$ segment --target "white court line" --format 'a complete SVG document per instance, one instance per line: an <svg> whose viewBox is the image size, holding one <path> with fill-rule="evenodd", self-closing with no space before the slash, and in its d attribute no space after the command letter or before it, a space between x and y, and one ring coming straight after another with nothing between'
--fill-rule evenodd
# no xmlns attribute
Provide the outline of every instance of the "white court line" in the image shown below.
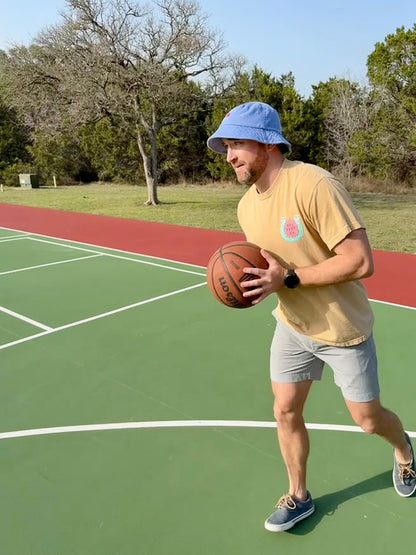
<svg viewBox="0 0 416 555"><path fill-rule="evenodd" d="M372 302L386 305L391 306L408 309L409 310L416 310L416 307L399 304L385 301L374 299L370 299Z"/></svg>
<svg viewBox="0 0 416 555"><path fill-rule="evenodd" d="M29 233L18 229L2 227L0 225L0 229L5 229L18 232L27 235L39 237L46 237L50 239L54 239L57 241L64 241L68 243L88 246L103 249L107 251L112 251L119 252L131 255L139 256L155 260L160 260L165 262L169 262L177 264L180 264L191 267L198 268L205 270L206 268L203 266L181 261L170 259L149 255L144 254L131 251L126 251L122 249L118 249L101 245L68 239L34 233ZM52 243L62 246L66 246L70 247L72 245L67 245L60 243ZM33 238L31 237L27 237L28 239ZM95 250L90 252L96 252Z"/></svg>
<svg viewBox="0 0 416 555"><path fill-rule="evenodd" d="M122 252L128 254L150 258L167 262L177 263L192 267L205 269L205 267L199 265L153 256L113 248L95 244L67 239L63 239L58 237L42 235L43 234L30 233L31 236L35 235L38 237L48 237L57 241L64 241L81 245L86 245L92 247L119 252ZM370 298L369 301L388 305L412 310L416 310L416 307L412 306L389 302ZM149 262L143 261L139 261L136 259L125 258L107 253L103 253L111 256L123 259L150 264ZM26 235L28 232L12 228L0 227L0 229L5 229L18 232ZM187 270L182 270L161 265L161 267L167 268L179 271L185 271ZM52 244L71 247L71 245L66 245L62 243L56 243L52 242ZM206 275L204 274L198 273L195 275ZM28 239L32 239L32 237L27 237ZM95 251L86 251L89 252L97 252Z"/></svg>
<svg viewBox="0 0 416 555"><path fill-rule="evenodd" d="M4 307L0 306L0 312L3 312L9 315L18 319L26 322L36 327L38 327L46 331L47 332L53 331L53 328L52 328L34 320L24 316L20 314L10 310Z"/></svg>
<svg viewBox="0 0 416 555"><path fill-rule="evenodd" d="M92 255L81 257L60 261L42 264L29 267L20 268L3 272L0 272L0 276L31 270L36 269L57 265L62 264L78 261L99 257L105 255L102 253L98 253Z"/></svg>
<svg viewBox="0 0 416 555"><path fill-rule="evenodd" d="M159 300L160 300L206 285L206 281L198 284L174 291L155 297L122 307L103 313L81 320L67 324L36 334L11 342L1 345L0 346L0 350L1 350L47 335L84 324L90 322L100 319L134 308Z"/></svg>
<svg viewBox="0 0 416 555"><path fill-rule="evenodd" d="M0 238L0 242L8 242L25 239L29 235L31 235L28 233L23 235L18 236L14 235L15 236L7 236Z"/></svg>
<svg viewBox="0 0 416 555"><path fill-rule="evenodd" d="M113 258L119 259L152 266L195 275L201 276L205 276L205 273L197 272L181 268L177 268L162 264L143 260L139 260L136 258L132 258L125 256L117 255L105 252L101 253L99 254ZM54 245L72 249L79 250L86 252L96 253L99 251L78 247L77 247L43 239L39 239L34 237L27 237L28 240L51 244ZM144 256L139 254L138 254L138 256ZM99 248L105 248L104 246ZM186 265L186 263L180 263Z"/></svg>
<svg viewBox="0 0 416 555"><path fill-rule="evenodd" d="M70 433L88 432L118 430L134 429L200 427L262 428L276 428L276 422L261 421L197 420L181 420L177 421L158 421L136 422L112 423L55 427L21 430L0 433L0 439L10 439L24 437L47 435ZM363 433L363 430L357 426L322 424L307 423L306 427L311 430L346 432ZM409 437L416 437L416 432L407 431Z"/></svg>

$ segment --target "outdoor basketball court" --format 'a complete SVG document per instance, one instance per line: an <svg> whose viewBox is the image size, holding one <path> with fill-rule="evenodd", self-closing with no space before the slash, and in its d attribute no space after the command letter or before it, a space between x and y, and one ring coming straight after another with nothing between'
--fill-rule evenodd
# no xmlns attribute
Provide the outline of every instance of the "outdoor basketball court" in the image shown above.
<svg viewBox="0 0 416 555"><path fill-rule="evenodd" d="M0 436L2 537L0 552L8 555L45 554L242 555L293 554L307 550L310 554L413 553L412 527L416 516L415 498L403 499L396 495L391 483L392 453L388 445L354 427L328 369L322 382L314 385L305 411L311 437L309 484L316 506L315 514L288 532L273 534L263 529L263 522L287 488L286 473L277 447L268 374L268 351L273 329L274 298L246 311L225 308L212 298L205 283L205 267L199 263L184 263L186 257L134 252L130 248L102 246L84 227L85 240L70 240L62 219L62 233L42 234L29 220L0 228L0 341L1 403ZM415 398L416 394L415 298L405 306L380 299L371 303L376 316L375 336L378 347L383 404L398 412L411 436L416 439ZM189 228L182 250L187 248L196 232Z"/></svg>

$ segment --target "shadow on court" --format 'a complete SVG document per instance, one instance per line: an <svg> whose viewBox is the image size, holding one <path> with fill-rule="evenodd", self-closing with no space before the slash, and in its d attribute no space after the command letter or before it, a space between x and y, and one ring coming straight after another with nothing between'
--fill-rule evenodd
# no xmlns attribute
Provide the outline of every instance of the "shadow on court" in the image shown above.
<svg viewBox="0 0 416 555"><path fill-rule="evenodd" d="M332 493L330 493L314 499L315 507L315 512L311 517L300 523L295 527L287 532L294 535L305 535L309 533L326 517L331 517L343 503L371 492L378 491L384 489L392 488L392 471L390 470L343 489Z"/></svg>

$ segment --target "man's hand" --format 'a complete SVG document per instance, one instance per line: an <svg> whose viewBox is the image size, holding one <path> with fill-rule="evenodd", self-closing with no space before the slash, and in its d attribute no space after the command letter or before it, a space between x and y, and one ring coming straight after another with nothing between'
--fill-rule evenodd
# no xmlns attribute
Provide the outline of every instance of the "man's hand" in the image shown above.
<svg viewBox="0 0 416 555"><path fill-rule="evenodd" d="M252 304L254 305L259 303L271 294L277 292L284 284L284 279L286 271L273 256L269 254L266 250L262 249L260 254L265 258L269 265L268 269L254 268L244 268L243 270L245 273L253 275L253 279L241 283L241 286L250 290L247 291L242 295L250 301L253 297Z"/></svg>

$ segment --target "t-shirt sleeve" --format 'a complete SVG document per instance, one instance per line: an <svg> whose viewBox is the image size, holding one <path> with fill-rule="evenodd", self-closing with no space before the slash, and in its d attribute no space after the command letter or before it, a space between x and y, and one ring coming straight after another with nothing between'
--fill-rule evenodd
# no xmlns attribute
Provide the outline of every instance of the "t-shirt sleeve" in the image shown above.
<svg viewBox="0 0 416 555"><path fill-rule="evenodd" d="M359 229L366 229L354 205L350 196L346 190L337 180L325 177L317 183L311 195L308 213L310 222L330 251L348 235L353 231Z"/></svg>

